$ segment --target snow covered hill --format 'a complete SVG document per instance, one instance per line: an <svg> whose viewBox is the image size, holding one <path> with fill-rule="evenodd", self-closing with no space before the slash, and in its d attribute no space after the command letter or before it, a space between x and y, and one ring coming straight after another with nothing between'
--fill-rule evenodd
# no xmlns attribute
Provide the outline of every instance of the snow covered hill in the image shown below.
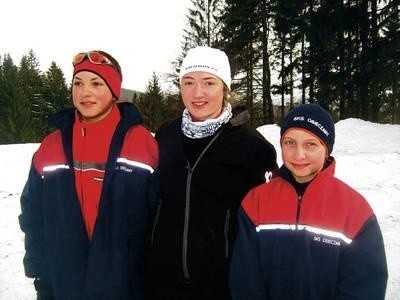
<svg viewBox="0 0 400 300"><path fill-rule="evenodd" d="M336 139L333 154L337 161L337 168L336 175L364 195L374 209L380 223L384 238L389 270L389 278L386 296L386 300L400 300L400 245L400 239L398 238L400 230L400 125L385 125L368 122L357 119L347 119L336 123ZM39 144L20 144L16 145L0 145L0 152L0 296L0 300L29 300L36 299L31 279L25 278L22 263L24 251L23 236L18 224L18 216L20 212L19 198L28 173L32 155L37 148ZM280 164L279 127L275 125L266 125L257 129L276 147Z"/></svg>

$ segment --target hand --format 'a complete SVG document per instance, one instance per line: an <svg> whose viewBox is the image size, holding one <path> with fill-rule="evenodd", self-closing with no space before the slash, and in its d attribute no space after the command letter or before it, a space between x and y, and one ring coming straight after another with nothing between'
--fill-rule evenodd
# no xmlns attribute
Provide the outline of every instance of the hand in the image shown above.
<svg viewBox="0 0 400 300"><path fill-rule="evenodd" d="M35 279L34 281L34 285L37 292L37 300L55 300L51 286L48 284L39 279Z"/></svg>

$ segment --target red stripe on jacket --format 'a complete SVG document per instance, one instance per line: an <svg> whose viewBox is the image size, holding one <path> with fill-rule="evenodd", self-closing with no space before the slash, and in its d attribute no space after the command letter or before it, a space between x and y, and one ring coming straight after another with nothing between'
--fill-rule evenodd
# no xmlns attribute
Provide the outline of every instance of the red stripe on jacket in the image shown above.
<svg viewBox="0 0 400 300"><path fill-rule="evenodd" d="M374 213L365 199L360 194L343 182L333 176L335 165L334 161L330 166L322 171L308 186L302 199L298 224L313 226L324 229L340 232L350 238L354 238L367 219ZM298 204L298 196L293 186L287 181L280 177L276 177L269 182L257 187L250 191L242 202L242 206L255 226L263 224L296 224L296 219Z"/></svg>

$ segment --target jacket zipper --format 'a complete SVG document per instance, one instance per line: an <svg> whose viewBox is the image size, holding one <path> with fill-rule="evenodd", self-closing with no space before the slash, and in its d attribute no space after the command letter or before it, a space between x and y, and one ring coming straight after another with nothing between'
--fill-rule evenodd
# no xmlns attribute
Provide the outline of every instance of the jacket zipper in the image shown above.
<svg viewBox="0 0 400 300"><path fill-rule="evenodd" d="M229 254L229 239L228 235L229 231L230 215L230 209L228 209L226 213L224 229L225 243L225 258L228 258Z"/></svg>
<svg viewBox="0 0 400 300"><path fill-rule="evenodd" d="M158 225L159 217L160 217L161 205L162 205L161 198L157 207L156 214L154 220L153 228L151 234L151 243L152 247L154 243L154 237L157 225Z"/></svg>
<svg viewBox="0 0 400 300"><path fill-rule="evenodd" d="M187 258L188 254L188 238L189 232L190 210L190 202L191 182L194 171L199 162L209 148L217 138L221 134L222 130L220 130L202 151L192 167L190 167L190 163L188 161L186 167L188 174L186 184L186 193L185 206L184 227L183 231L182 252L182 265L184 278L185 282L190 282L190 274L188 266Z"/></svg>
<svg viewBox="0 0 400 300"><path fill-rule="evenodd" d="M300 216L301 207L302 195L298 195L297 211L296 214L296 229L298 229L299 220Z"/></svg>
<svg viewBox="0 0 400 300"><path fill-rule="evenodd" d="M184 224L182 252L182 262L184 277L185 281L190 281L190 276L188 268L187 260L188 236L189 224L190 202L190 194L191 180L194 168L190 168L189 162L188 164L187 162L187 166L188 174L186 184L186 190L185 209Z"/></svg>

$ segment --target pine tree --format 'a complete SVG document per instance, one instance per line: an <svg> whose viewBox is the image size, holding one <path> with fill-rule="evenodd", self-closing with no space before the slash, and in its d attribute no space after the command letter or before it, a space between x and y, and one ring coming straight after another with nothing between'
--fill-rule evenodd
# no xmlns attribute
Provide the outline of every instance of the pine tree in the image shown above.
<svg viewBox="0 0 400 300"><path fill-rule="evenodd" d="M18 70L10 55L6 54L0 64L0 112L0 119L2 120L0 123L0 144L6 144L18 142L20 141L15 137L18 135L18 118L14 117L18 115L18 98L17 94L18 90Z"/></svg>
<svg viewBox="0 0 400 300"><path fill-rule="evenodd" d="M43 97L43 80L42 75L39 69L39 62L33 50L30 50L27 55L24 55L21 59L18 71L18 106L21 106L20 114L24 119L20 121L24 125L20 129L20 142L39 142L42 138L47 127L47 123L46 104Z"/></svg>
<svg viewBox="0 0 400 300"><path fill-rule="evenodd" d="M274 111L271 93L271 86L272 82L271 75L272 66L271 54L271 50L273 11L273 1L244 0L240 1L226 0L226 8L222 17L223 25L223 33L224 47L227 51L231 62L232 73L235 79L233 87L236 94L239 95L239 101L245 103L250 111L252 126L274 122Z"/></svg>
<svg viewBox="0 0 400 300"><path fill-rule="evenodd" d="M151 131L155 132L159 127L166 119L166 107L163 101L163 95L160 84L159 79L155 73L153 72L152 76L147 85L145 92L137 98L137 99L134 103L138 109L142 116L144 125Z"/></svg>
<svg viewBox="0 0 400 300"><path fill-rule="evenodd" d="M222 0L191 0L191 5L186 16L186 27L184 28L181 46L181 52L172 63L175 73L170 75L170 81L174 83L178 88L179 84L178 74L181 64L188 50L194 47L199 46L221 47L221 37L222 25L221 18L225 2Z"/></svg>
<svg viewBox="0 0 400 300"><path fill-rule="evenodd" d="M221 24L220 20L223 8L224 2L220 0L191 0L191 8L189 8L187 16L188 29L184 31L184 50L200 45L205 46L214 46L220 44L221 34Z"/></svg>
<svg viewBox="0 0 400 300"><path fill-rule="evenodd" d="M53 113L64 109L72 106L70 99L70 90L66 84L66 81L63 73L60 67L54 62L52 62L48 70L45 74L43 78L44 88L43 92L47 110L48 113Z"/></svg>

